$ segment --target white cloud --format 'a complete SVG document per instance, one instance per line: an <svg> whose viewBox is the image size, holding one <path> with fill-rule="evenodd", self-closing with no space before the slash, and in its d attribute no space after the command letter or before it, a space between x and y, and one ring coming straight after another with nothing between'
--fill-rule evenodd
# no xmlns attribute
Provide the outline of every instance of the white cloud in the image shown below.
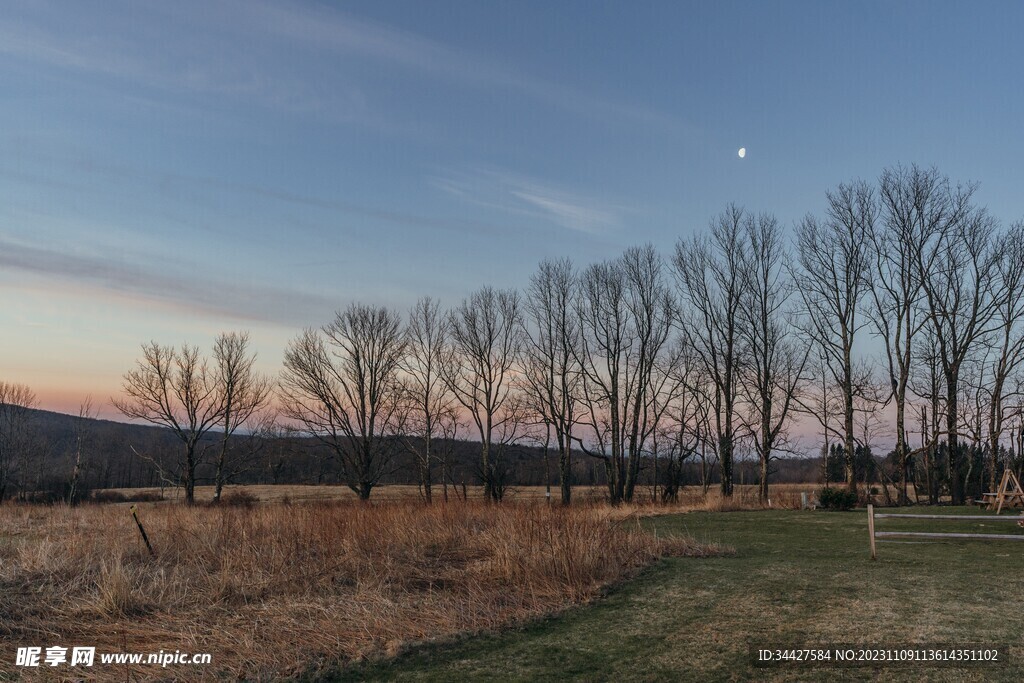
<svg viewBox="0 0 1024 683"><path fill-rule="evenodd" d="M617 225L619 221L618 210L614 207L596 199L567 191L544 182L509 172L490 169L485 169L469 173L452 173L433 179L433 184L440 189L467 202L508 213L523 215L542 220L575 231L594 235L605 233Z"/></svg>
<svg viewBox="0 0 1024 683"><path fill-rule="evenodd" d="M660 128L691 137L695 132L687 123L663 111L594 95L573 87L528 74L443 43L375 22L351 16L334 8L255 0L245 2L149 4L139 2L71 12L56 6L30 5L30 11L6 12L0 19L0 54L60 68L126 80L140 87L240 98L288 111L312 112L348 119L376 119L382 114L372 111L358 59L379 62L476 88L508 90L589 117L607 117Z"/></svg>
<svg viewBox="0 0 1024 683"><path fill-rule="evenodd" d="M164 263L151 255L118 254L113 249L61 249L53 246L13 241L0 237L0 271L14 274L22 286L41 283L51 287L56 281L79 290L84 287L94 288L108 294L120 294L143 303L164 303L217 318L289 324L305 324L327 314L336 304L336 299L321 293L312 293L289 288L262 285L255 274L248 282L206 276L195 273L196 267L180 269L194 272L190 275L168 273Z"/></svg>

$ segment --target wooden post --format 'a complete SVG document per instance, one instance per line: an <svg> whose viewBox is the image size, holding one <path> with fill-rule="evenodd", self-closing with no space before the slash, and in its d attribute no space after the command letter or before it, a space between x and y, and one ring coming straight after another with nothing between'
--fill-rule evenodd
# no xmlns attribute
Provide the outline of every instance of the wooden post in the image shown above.
<svg viewBox="0 0 1024 683"><path fill-rule="evenodd" d="M1000 514L1005 498L1005 492L1009 482L1008 477L1010 471L1008 468L1004 470L997 492L996 501L997 505L996 510L996 515Z"/></svg>
<svg viewBox="0 0 1024 683"><path fill-rule="evenodd" d="M867 508L868 516L868 527L870 542L870 553L872 561L877 559L875 537L873 504L868 504Z"/></svg>
<svg viewBox="0 0 1024 683"><path fill-rule="evenodd" d="M137 515L137 507L133 504L130 508L131 514L136 523L142 538L151 556L155 557L155 553L152 547L144 528Z"/></svg>
<svg viewBox="0 0 1024 683"><path fill-rule="evenodd" d="M997 494L996 501L997 503L996 514L999 515L1008 495L1012 501L1024 502L1024 490L1016 476L1009 468L1004 470Z"/></svg>

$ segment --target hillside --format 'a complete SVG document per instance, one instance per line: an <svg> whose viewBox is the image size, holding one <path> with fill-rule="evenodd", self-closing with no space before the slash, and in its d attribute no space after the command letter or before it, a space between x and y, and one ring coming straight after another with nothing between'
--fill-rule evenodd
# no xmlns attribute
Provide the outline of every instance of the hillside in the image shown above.
<svg viewBox="0 0 1024 683"><path fill-rule="evenodd" d="M99 419L85 419L53 411L33 410L30 414L32 437L18 474L22 491L49 491L57 496L69 480L77 451L76 434L82 433L83 483L86 489L150 487L174 481L181 445L165 428ZM341 484L340 468L327 449L310 437L282 434L269 439L240 434L231 440L232 483L267 484ZM529 444L508 445L503 456L509 485L557 484L557 454L550 450L546 465L543 447ZM452 484L478 484L479 443L468 440L438 441L438 450L448 454L447 478ZM792 458L776 461L771 481L775 483L815 481L820 475L820 458ZM606 481L601 461L576 452L573 464L573 484L600 485ZM397 443L393 470L384 478L384 483L411 484L418 483L412 458ZM209 483L213 476L211 461L220 443L219 434L210 434L201 445L206 457L197 474L199 483ZM756 482L756 468L753 462L742 462L737 469L737 482ZM690 462L683 470L683 484L692 485L700 483L700 463ZM653 482L653 461L649 461L640 477L645 486ZM440 481L442 466L437 465L434 479Z"/></svg>

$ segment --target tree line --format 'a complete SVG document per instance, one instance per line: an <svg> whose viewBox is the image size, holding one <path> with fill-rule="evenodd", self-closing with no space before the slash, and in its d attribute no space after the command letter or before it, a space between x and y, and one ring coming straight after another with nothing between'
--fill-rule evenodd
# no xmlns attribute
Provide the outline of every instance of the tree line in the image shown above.
<svg viewBox="0 0 1024 683"><path fill-rule="evenodd" d="M450 309L425 296L403 315L388 307L353 303L320 328L305 329L288 343L278 377L259 374L246 332L221 334L208 357L192 346L146 345L113 404L127 417L163 426L181 441L176 478L193 501L196 469L209 450L198 443L216 433L215 497L233 476L232 437L285 430L315 440L332 455L347 485L363 500L403 462L413 462L427 501L456 434L479 441L478 477L489 500L501 501L510 482L506 452L516 444L531 443L554 455L564 505L572 500L572 460L581 456L600 465L611 503L633 501L642 470L652 470L656 494L665 501L677 497L685 468L698 462L705 483L714 469L723 496L732 495L737 456L756 455L761 498L766 499L774 461L800 449L793 427L797 420L819 426L826 481L837 478L853 491L869 470L896 489L898 502L909 502L909 486L924 487L931 503L948 494L955 504L995 481L1012 458L1006 443L1020 440L1023 339L1024 236L1020 222L1005 228L975 201L976 184L955 184L934 168L896 166L883 170L876 182L845 182L827 193L824 213L807 215L788 231L775 216L730 205L699 234L679 241L668 255L649 245L631 247L615 258L582 266L560 258L542 261L522 291L483 287ZM882 438L894 439L893 470L882 474L863 458ZM4 447L0 444L0 488L4 485Z"/></svg>

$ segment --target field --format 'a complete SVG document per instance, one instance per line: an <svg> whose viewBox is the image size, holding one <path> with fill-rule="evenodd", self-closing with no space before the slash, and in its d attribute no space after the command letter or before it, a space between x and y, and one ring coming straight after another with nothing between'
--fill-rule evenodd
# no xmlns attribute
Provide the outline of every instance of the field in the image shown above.
<svg viewBox="0 0 1024 683"><path fill-rule="evenodd" d="M490 680L499 670L511 680L534 681L580 680L701 681L772 680L1018 681L1024 679L1024 577L1020 542L879 543L879 561L868 560L865 513L762 511L721 514L697 513L650 518L648 527L659 534L686 534L735 546L736 554L700 560L667 559L601 602L508 634L466 640L453 646L422 648L397 660L340 672L335 680L398 680L413 681ZM910 668L869 669L754 669L748 661L748 643L842 643L894 645L912 642L995 643L1016 645L1010 667L992 669ZM993 524L939 522L941 530L993 532ZM885 529L935 529L936 523L885 520ZM1022 530L1002 522L997 529L1006 534ZM942 512L978 514L976 510L945 508Z"/></svg>
<svg viewBox="0 0 1024 683"><path fill-rule="evenodd" d="M582 505L566 510L534 503L487 505L474 501L427 507L414 502L393 501L374 505L339 501L292 504L273 502L253 506L187 507L162 502L138 506L156 556L149 556L125 504L85 505L76 508L9 505L0 508L0 674L46 678L47 668L14 669L16 647L95 646L98 652L156 653L160 651L213 654L213 665L203 668L109 665L88 670L89 676L115 680L170 675L186 680L221 677L271 680L381 653L393 653L409 642L448 638L460 633L500 629L595 598L608 587L667 555L705 555L718 551L677 537L657 538L642 529L635 515Z"/></svg>
<svg viewBox="0 0 1024 683"><path fill-rule="evenodd" d="M695 497L673 507L646 505L614 509L586 503L567 511L537 503L538 489L520 489L512 502L492 507L473 500L426 507L415 502L416 488L392 489L373 505L318 498L333 493L322 487L282 487L272 492L248 486L247 495L264 497L262 504L190 508L165 502L138 505L157 554L149 558L124 503L75 507L0 506L0 680L6 673L45 679L45 671L12 668L15 646L88 644L100 651L153 652L163 649L213 653L214 665L199 670L172 666L156 675L167 677L326 680L493 680L498 673L513 680L1019 680L1023 679L1024 579L1020 544L1012 542L879 543L879 561L869 561L865 514L783 509L722 512L753 505L756 491L742 489L731 503ZM748 645L867 644L895 646L913 642L1012 644L1015 658L1008 667L993 669L754 669L749 662ZM879 520L879 528L1024 533L1013 524ZM147 680L155 671L141 665L91 670L90 677ZM773 498L789 507L814 485L779 487ZM939 512L980 514L975 509L944 507Z"/></svg>
<svg viewBox="0 0 1024 683"><path fill-rule="evenodd" d="M349 487L341 485L250 485L225 487L225 495L243 493L264 502L318 502L353 501L357 498ZM685 511L697 509L723 510L760 508L757 485L736 485L732 499L723 501L716 487L712 487L705 496L699 486L686 487L680 491L678 502L672 506ZM821 488L821 484L805 483L801 484L775 484L770 489L771 506L786 509L799 509L802 493L813 494ZM371 501L415 500L421 497L418 487L411 485L386 485L373 490ZM178 490L153 488L107 489L102 492L128 497L161 497L171 502L179 500L181 496ZM509 488L505 499L513 501L545 499L545 488L541 486L519 486ZM607 490L603 487L575 486L573 490L574 500L600 504L607 498ZM195 492L197 502L207 502L212 499L215 489L211 486L197 486ZM651 504L653 497L651 486L638 488L635 501L641 505ZM483 489L479 486L467 486L466 493L470 500L483 500ZM448 487L451 501L462 496L462 488ZM441 501L443 495L442 488L436 485L433 493L435 500ZM557 487L553 487L552 496L555 501L559 493Z"/></svg>

